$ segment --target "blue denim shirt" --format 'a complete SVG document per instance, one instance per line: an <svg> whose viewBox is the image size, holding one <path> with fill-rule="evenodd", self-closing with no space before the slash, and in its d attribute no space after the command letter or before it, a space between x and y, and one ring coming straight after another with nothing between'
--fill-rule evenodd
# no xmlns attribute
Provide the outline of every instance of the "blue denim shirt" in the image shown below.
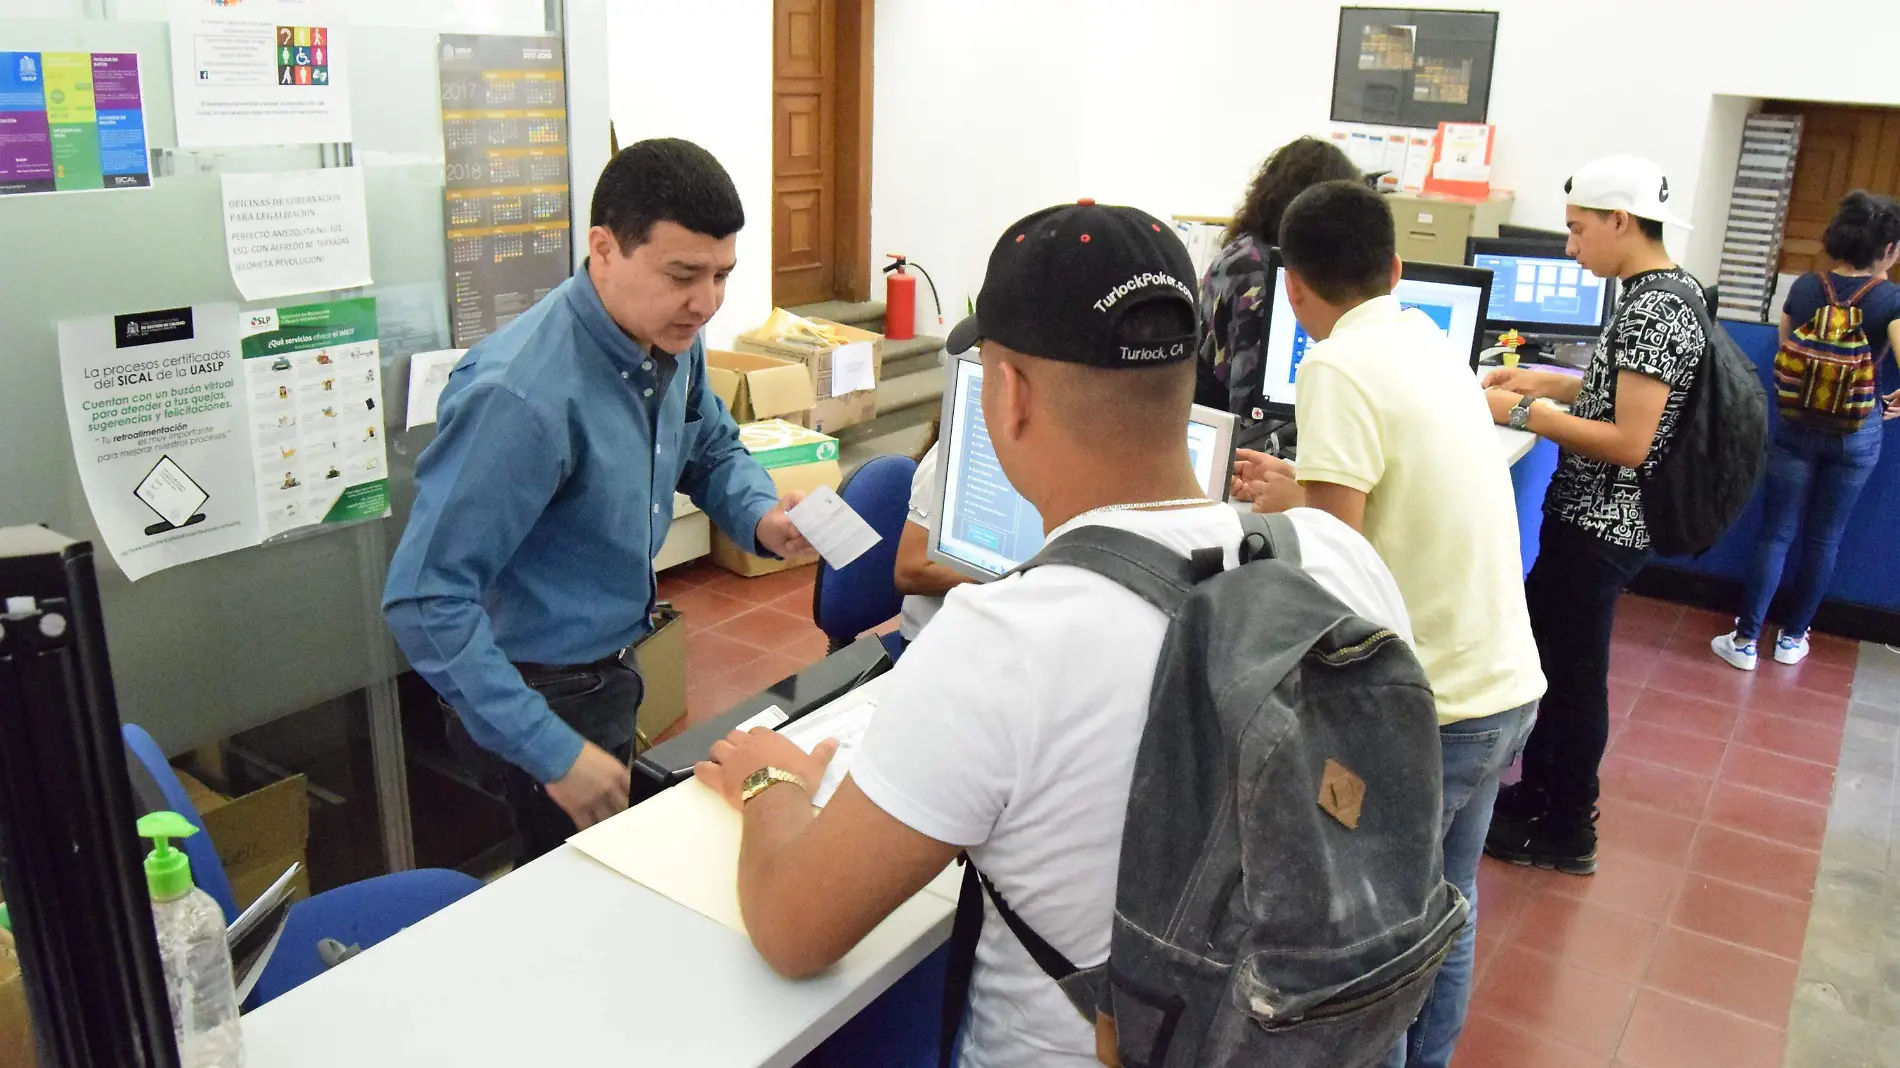
<svg viewBox="0 0 1900 1068"><path fill-rule="evenodd" d="M460 715L474 741L547 783L563 777L581 751L583 739L526 686L511 662L582 664L610 655L646 634L657 588L651 562L670 529L675 488L688 494L740 547L753 548L756 523L777 504L773 483L742 445L730 414L707 385L703 342L678 357L648 351L630 339L609 316L583 268L522 316L474 346L453 370L440 399L437 436L418 458L416 504L390 567L384 598L385 617L411 664Z"/></svg>

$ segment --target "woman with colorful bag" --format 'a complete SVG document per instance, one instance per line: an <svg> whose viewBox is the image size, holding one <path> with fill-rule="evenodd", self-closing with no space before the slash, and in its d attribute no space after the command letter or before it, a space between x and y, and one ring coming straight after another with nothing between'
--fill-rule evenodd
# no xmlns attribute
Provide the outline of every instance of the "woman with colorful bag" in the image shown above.
<svg viewBox="0 0 1900 1068"><path fill-rule="evenodd" d="M1892 198L1856 191L1846 197L1822 238L1826 252L1839 266L1832 272L1805 275L1791 287L1780 326L1781 347L1774 364L1778 407L1764 486L1765 512L1760 540L1735 631L1712 640L1713 653L1739 670L1756 670L1758 640L1799 533L1772 656L1783 665L1799 664L1809 653L1808 630L1834 568L1839 544L1854 507L1879 458L1883 421L1900 417L1900 389L1881 397L1878 387L1879 362L1900 350L1900 287L1885 277L1900 260L1900 206Z"/></svg>

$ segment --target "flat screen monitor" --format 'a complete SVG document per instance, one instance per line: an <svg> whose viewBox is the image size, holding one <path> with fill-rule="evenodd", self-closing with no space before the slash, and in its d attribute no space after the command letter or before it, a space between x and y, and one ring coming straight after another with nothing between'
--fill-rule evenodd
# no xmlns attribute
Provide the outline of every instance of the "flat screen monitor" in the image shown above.
<svg viewBox="0 0 1900 1068"><path fill-rule="evenodd" d="M929 558L979 581L1000 577L1032 557L1044 543L1043 521L1037 510L1011 487L992 448L981 406L983 367L975 349L950 359L940 425L937 499L941 504L932 511L929 538ZM1235 418L1231 414L1197 405L1192 407L1186 429L1190 457L1204 493L1212 500L1225 500L1232 463Z"/></svg>
<svg viewBox="0 0 1900 1068"><path fill-rule="evenodd" d="M1418 309L1431 319L1461 353L1467 353L1472 367L1476 368L1491 291L1490 272L1467 267L1408 262L1403 265L1401 281L1393 293L1404 307ZM1276 248L1269 257L1269 269L1274 281L1274 297L1268 311L1257 419L1288 419L1294 416L1299 365L1315 342L1296 319L1287 293L1285 264Z"/></svg>
<svg viewBox="0 0 1900 1068"><path fill-rule="evenodd" d="M1473 238L1468 241L1467 260L1471 266L1493 272L1493 290L1486 325L1491 330L1517 329L1528 334L1569 337L1594 337L1599 334L1613 304L1613 284L1590 273L1565 254L1563 241Z"/></svg>

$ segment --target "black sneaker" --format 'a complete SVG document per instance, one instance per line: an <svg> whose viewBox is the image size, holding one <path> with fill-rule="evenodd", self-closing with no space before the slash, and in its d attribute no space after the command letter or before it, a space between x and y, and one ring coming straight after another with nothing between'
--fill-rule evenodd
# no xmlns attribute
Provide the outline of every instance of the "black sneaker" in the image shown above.
<svg viewBox="0 0 1900 1068"><path fill-rule="evenodd" d="M1493 810L1493 822L1501 820L1521 823L1545 815L1548 807L1548 796L1545 791L1528 783L1522 781L1500 786Z"/></svg>
<svg viewBox="0 0 1900 1068"><path fill-rule="evenodd" d="M1579 876L1594 874L1597 864L1596 812L1592 811L1586 820L1564 820L1548 815L1524 821L1512 820L1494 820L1487 836L1484 852L1497 859L1522 866L1533 866Z"/></svg>

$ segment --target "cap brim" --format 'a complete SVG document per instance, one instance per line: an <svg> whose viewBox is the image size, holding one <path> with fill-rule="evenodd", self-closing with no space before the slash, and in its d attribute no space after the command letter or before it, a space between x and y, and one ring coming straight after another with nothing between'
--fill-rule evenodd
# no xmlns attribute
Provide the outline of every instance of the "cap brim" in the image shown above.
<svg viewBox="0 0 1900 1068"><path fill-rule="evenodd" d="M946 342L946 351L952 355L960 355L978 344L982 339L982 328L977 315L973 313L952 329Z"/></svg>

